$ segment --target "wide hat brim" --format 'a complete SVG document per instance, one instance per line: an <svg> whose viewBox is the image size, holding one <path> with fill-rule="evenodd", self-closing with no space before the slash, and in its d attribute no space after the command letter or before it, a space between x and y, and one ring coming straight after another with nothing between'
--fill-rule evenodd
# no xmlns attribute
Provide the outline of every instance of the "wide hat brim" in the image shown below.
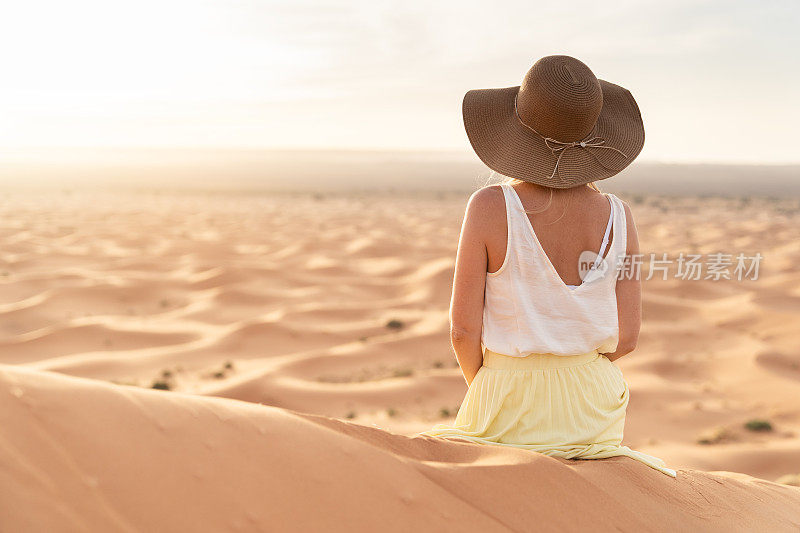
<svg viewBox="0 0 800 533"><path fill-rule="evenodd" d="M614 148L569 146L555 152L551 148L563 147L556 143L547 143L544 138L524 125L515 113L515 98L520 86L470 90L464 96L462 108L464 126L473 149L486 166L503 175L554 188L568 188L611 177L630 165L642 150L644 143L644 126L637 103L629 90L604 80L598 80L602 88L603 106L593 130L585 139L600 138L602 146Z"/></svg>

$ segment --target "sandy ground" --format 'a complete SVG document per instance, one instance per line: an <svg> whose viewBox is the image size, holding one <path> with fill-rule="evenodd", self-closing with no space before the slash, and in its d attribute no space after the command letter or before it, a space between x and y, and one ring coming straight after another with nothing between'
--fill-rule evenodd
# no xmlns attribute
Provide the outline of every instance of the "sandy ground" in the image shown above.
<svg viewBox="0 0 800 533"><path fill-rule="evenodd" d="M625 457L588 461L569 461L522 450L424 437L410 438L352 422L232 400L138 389L0 365L0 422L8 429L0 442L0 482L4 490L0 502L3 530L32 532L77 531L117 532L194 531L500 531L671 531L796 531L800 525L800 489L740 474L679 470L675 479Z"/></svg>
<svg viewBox="0 0 800 533"><path fill-rule="evenodd" d="M447 315L457 236L467 194L266 194L246 193L90 192L63 189L45 193L8 191L0 206L0 340L2 426L15 428L2 439L4 482L20 483L42 506L58 501L57 480L68 480L70 495L47 520L135 531L167 516L166 502L139 501L110 475L131 475L142 444L160 462L142 478L172 494L184 479L220 479L265 468L295 468L294 489L308 490L333 513L346 512L323 492L347 490L368 509L354 525L369 527L380 517L408 516L408 505L418 505L420 523L483 524L490 530L517 529L511 518L520 500L478 502L462 479L521 487L540 474L548 486L575 487L580 501L596 494L596 504L624 506L624 500L601 486L611 467L626 469L618 488L631 498L646 477L648 493L657 494L672 479L624 457L580 466L542 456L406 437L454 416L467 387L449 347ZM667 494L690 518L720 520L718 512L703 511L699 493L777 528L800 527L800 489L730 474L707 474L697 471L729 471L787 484L800 473L800 221L797 199L742 199L636 197L619 194L634 207L643 253L762 253L758 280L645 280L644 324L638 350L618 361L631 390L624 444L662 458L692 483ZM283 498L275 486L259 495L255 477L248 481L228 526L291 518L291 512L266 516L256 503ZM319 487L352 468L353 460L378 469L363 476L371 491L352 481L323 491ZM214 504L202 498L233 498L220 488L187 496L186 505ZM635 531L646 514L618 511L624 528ZM137 505L155 505L152 517L133 518ZM236 450L255 459L225 458L226 472L216 462ZM186 446L186 459L170 456L172 445ZM543 515L558 529L558 505ZM18 493L0 511L16 508L24 498ZM199 394L253 403L197 398ZM401 499L379 503L388 493ZM667 520L653 507L653 520ZM518 473L506 466L526 464Z"/></svg>

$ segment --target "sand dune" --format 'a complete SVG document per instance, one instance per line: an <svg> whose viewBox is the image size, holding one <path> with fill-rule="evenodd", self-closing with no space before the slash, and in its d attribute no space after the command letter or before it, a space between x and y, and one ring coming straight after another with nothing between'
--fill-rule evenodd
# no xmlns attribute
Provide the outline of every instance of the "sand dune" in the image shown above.
<svg viewBox="0 0 800 533"><path fill-rule="evenodd" d="M15 427L0 438L0 478L4 487L13 487L0 500L0 515L7 531L410 531L557 531L572 530L675 531L788 531L800 528L800 489L734 473L680 470L674 480L625 456L601 461L569 461L527 451L423 437L410 438L377 428L245 402L119 386L4 365L0 367L0 419L4 428Z"/></svg>
<svg viewBox="0 0 800 533"><path fill-rule="evenodd" d="M688 482L679 488L664 488L669 479L651 478L623 459L577 466L526 454L405 438L455 415L467 387L449 346L447 314L457 237L467 194L299 194L123 192L76 190L47 192L9 191L0 208L0 355L7 384L19 382L24 394L2 407L9 418L3 450L5 474L29 484L15 499L65 500L41 519L122 529L171 520L169 498L153 503L146 517L137 512L135 487L164 486L168 494L192 479L230 483L203 496L198 484L186 504L203 506L196 523L248 527L248 511L254 520L295 520L301 503L287 504L277 487L284 482L300 493L310 492L328 514L367 527L379 519L404 526L478 524L490 529L517 528L531 501L552 495L529 480L543 478L549 488L564 487L616 511L599 515L591 506L579 517L599 523L617 515L626 530L641 529L641 516L668 517L659 504L692 520L704 517L723 528L729 515L742 524L754 516L780 530L796 492L748 478L702 474L699 470L738 472L776 482L800 474L800 290L797 199L627 197L635 212L643 253L762 253L759 280L661 280L658 275L644 282L644 324L638 350L617 361L631 390L624 444L662 458ZM149 456L159 459L138 485L125 486L135 473L130 465ZM273 455L320 458L293 475ZM503 480L516 489L494 499L469 493L473 486L501 487ZM365 488L324 484L344 472L356 472ZM552 498L545 516L557 527L567 506ZM604 487L603 480L619 469L621 478L612 484L625 498ZM635 516L624 503L626 497L651 510ZM287 441L264 445L258 427ZM341 490L348 490L361 511L342 505ZM56 376L45 371L98 380L93 383ZM285 510L260 509L273 498ZM0 498L0 504L13 511L19 501ZM200 395L252 402L209 401ZM236 456L210 461L215 451ZM211 509L215 504L232 509L230 515ZM667 502L650 498L664 489ZM99 462L79 466L76 457ZM170 450L188 445L186 456Z"/></svg>

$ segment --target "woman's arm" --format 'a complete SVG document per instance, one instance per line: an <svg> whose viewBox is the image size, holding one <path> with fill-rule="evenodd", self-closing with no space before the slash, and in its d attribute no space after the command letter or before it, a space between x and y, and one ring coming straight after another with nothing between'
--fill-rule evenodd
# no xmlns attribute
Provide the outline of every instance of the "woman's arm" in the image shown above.
<svg viewBox="0 0 800 533"><path fill-rule="evenodd" d="M495 187L487 187L474 192L468 202L461 230L457 253L450 310L450 331L451 343L467 383L471 383L483 363L483 355L481 347L482 324L487 263L486 237L492 212L500 202L504 204L502 191L498 192Z"/></svg>
<svg viewBox="0 0 800 533"><path fill-rule="evenodd" d="M618 313L619 335L617 350L612 353L605 354L611 361L615 360L631 352L636 348L641 324L641 280L638 266L632 265L634 269L631 273L627 271L616 281L616 293ZM627 254L630 258L639 253L638 235L630 208L627 203L623 202L625 210L627 233Z"/></svg>

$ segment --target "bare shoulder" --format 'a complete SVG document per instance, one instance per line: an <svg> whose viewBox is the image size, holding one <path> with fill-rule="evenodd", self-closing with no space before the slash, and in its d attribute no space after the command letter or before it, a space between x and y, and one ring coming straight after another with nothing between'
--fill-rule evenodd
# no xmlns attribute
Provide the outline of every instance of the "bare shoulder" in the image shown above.
<svg viewBox="0 0 800 533"><path fill-rule="evenodd" d="M464 221L465 228L477 235L483 240L489 239L493 235L500 230L501 224L504 230L506 216L505 211L505 201L502 189L498 184L481 188L471 194L467 206Z"/></svg>
<svg viewBox="0 0 800 533"><path fill-rule="evenodd" d="M501 186L497 185L490 185L477 190L470 197L468 202L467 211L469 217L478 220L488 221L500 216L505 217L505 201L503 192Z"/></svg>
<svg viewBox="0 0 800 533"><path fill-rule="evenodd" d="M493 185L482 187L471 194L469 201L469 205L482 210L500 206L504 204L504 197L502 189L500 185Z"/></svg>

